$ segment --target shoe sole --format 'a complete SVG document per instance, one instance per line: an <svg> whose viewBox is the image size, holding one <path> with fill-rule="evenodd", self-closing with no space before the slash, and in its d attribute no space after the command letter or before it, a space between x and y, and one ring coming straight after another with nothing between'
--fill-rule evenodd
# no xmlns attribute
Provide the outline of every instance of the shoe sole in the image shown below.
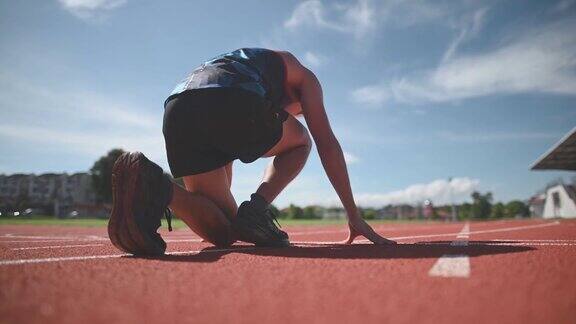
<svg viewBox="0 0 576 324"><path fill-rule="evenodd" d="M165 246L161 246L149 236L146 232L141 229L139 219L146 216L143 212L142 206L138 206L135 202L143 202L148 197L137 197L143 192L136 189L140 186L145 184L142 178L143 159L145 158L141 152L131 153L128 152L121 155L114 164L112 175L113 201L113 205L108 225L108 234L113 245L123 251L136 255L162 255L165 251Z"/></svg>

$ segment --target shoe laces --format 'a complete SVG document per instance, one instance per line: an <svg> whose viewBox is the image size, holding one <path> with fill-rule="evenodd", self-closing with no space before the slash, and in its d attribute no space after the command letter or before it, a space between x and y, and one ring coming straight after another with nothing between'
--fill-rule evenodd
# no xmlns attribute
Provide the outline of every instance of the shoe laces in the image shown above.
<svg viewBox="0 0 576 324"><path fill-rule="evenodd" d="M168 230L170 231L174 230L172 229L172 225L171 223L173 215L170 209L168 208L166 208L164 212L164 215L167 221L168 226Z"/></svg>
<svg viewBox="0 0 576 324"><path fill-rule="evenodd" d="M269 208L267 208L264 213L268 218L270 222L273 226L272 227L277 231L279 231L279 229L274 226L274 221L278 226L278 227L282 228L282 227L277 218L277 215Z"/></svg>

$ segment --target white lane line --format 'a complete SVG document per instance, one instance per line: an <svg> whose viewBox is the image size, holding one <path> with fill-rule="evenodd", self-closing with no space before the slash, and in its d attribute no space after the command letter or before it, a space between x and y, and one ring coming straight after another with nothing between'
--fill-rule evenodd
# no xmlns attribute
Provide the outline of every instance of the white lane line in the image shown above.
<svg viewBox="0 0 576 324"><path fill-rule="evenodd" d="M119 258L123 257L132 256L132 254L124 253L122 254L99 255L85 256L59 257L43 258L28 259L6 260L0 260L0 266L11 265L31 264L40 263L62 262L69 261L80 261L98 259L108 259ZM226 252L230 252L242 250L242 251L246 250L263 249L260 247L249 246L245 247L240 247L233 249L221 249L201 250L181 251L169 252L165 255L194 255L204 253Z"/></svg>
<svg viewBox="0 0 576 324"><path fill-rule="evenodd" d="M103 246L106 244L85 244L81 245L67 245L45 246L31 247L15 248L10 249L12 250L27 250L46 249L56 249L67 248L86 247Z"/></svg>
<svg viewBox="0 0 576 324"><path fill-rule="evenodd" d="M72 245L57 245L45 246L31 247L13 248L10 250L25 250L44 249L48 249L55 248L53 249L62 248L85 247L99 246L103 246L106 244L76 244ZM169 239L164 241L168 243L179 242L202 242L202 239L180 239L172 240ZM30 242L54 242L52 241L27 241ZM83 241L81 240L73 240L76 242Z"/></svg>
<svg viewBox="0 0 576 324"><path fill-rule="evenodd" d="M426 225L410 227L387 227L379 225L372 227L379 232L392 231L399 231L408 229L411 230L421 230L431 228L436 228L441 224L436 225ZM289 230L287 231L289 235L298 235L321 234L347 233L349 229L335 229L333 230L309 231L302 231L292 232ZM454 225L453 223L449 225Z"/></svg>
<svg viewBox="0 0 576 324"><path fill-rule="evenodd" d="M107 237L95 235L91 235L73 236L69 235L63 236L51 236L29 235L7 234L3 234L5 235L0 235L0 237L4 238L17 239L32 239L55 240L62 239L67 240L72 239L76 239L83 240L81 239L92 240L104 240L108 239Z"/></svg>
<svg viewBox="0 0 576 324"><path fill-rule="evenodd" d="M164 241L168 243L185 242L201 242L204 240L202 239L167 239Z"/></svg>
<svg viewBox="0 0 576 324"><path fill-rule="evenodd" d="M468 255L445 255L440 258L437 261L434 265L429 271L429 276L438 277L447 277L468 278L470 275L470 263Z"/></svg>
<svg viewBox="0 0 576 324"><path fill-rule="evenodd" d="M428 272L429 276L436 277L445 277L468 278L470 275L470 264L469 255L461 254L455 255L447 254L440 257ZM470 228L469 223L466 223L462 229L457 235L457 240L451 242L450 246L468 246L468 241L470 233Z"/></svg>
<svg viewBox="0 0 576 324"><path fill-rule="evenodd" d="M83 241L81 240L26 240L8 241L4 241L0 240L0 243L41 243L60 242L74 242ZM92 240L86 240L89 241L94 241Z"/></svg>
<svg viewBox="0 0 576 324"><path fill-rule="evenodd" d="M456 238L459 239L468 239L470 234L470 228L469 223L465 223L465 224L462 230L458 234Z"/></svg>
<svg viewBox="0 0 576 324"><path fill-rule="evenodd" d="M423 235L403 236L393 237L389 237L389 239L394 240L405 240L425 238L443 237L450 236L466 235L475 234L479 234L497 232L502 232L522 230L559 225L561 223L555 220L554 222L542 224L530 225L504 228L489 230L469 231L469 225L467 222L464 226L463 230L465 229L467 224L468 228L467 232L459 231L461 232L455 233L431 234ZM343 242L331 242L309 241L293 241L293 243L310 244L340 244ZM371 243L371 241L364 239L360 239L353 242L360 243Z"/></svg>
<svg viewBox="0 0 576 324"><path fill-rule="evenodd" d="M468 242L467 246L576 246L576 243L565 243L543 242ZM450 245L451 246L460 246L457 244L453 244L453 242L447 243L449 242L416 242L415 245L438 246Z"/></svg>
<svg viewBox="0 0 576 324"><path fill-rule="evenodd" d="M493 239L489 241L506 242L544 242L557 243L561 242L568 243L576 243L576 239Z"/></svg>
<svg viewBox="0 0 576 324"><path fill-rule="evenodd" d="M555 226L561 223L555 220L554 222L542 224L511 227L490 230L486 230L472 231L467 234L479 234L499 232L503 232L523 230L537 228ZM425 238L442 237L459 235L460 233L453 233L433 234L421 235L407 236L391 237L388 239L397 240L414 239ZM364 239L362 240L358 240L355 242L367 243L371 241Z"/></svg>
<svg viewBox="0 0 576 324"><path fill-rule="evenodd" d="M576 246L576 243L563 243L557 242L559 243L549 242L493 242L487 243L471 242L470 245L478 245L482 246L483 245L504 246Z"/></svg>
<svg viewBox="0 0 576 324"><path fill-rule="evenodd" d="M52 262L96 259L116 258L129 255L131 254L115 254L117 255L99 256L87 256L73 257L53 258L33 259L11 260L0 260L0 266L3 265L33 263ZM555 222L542 224L522 226L480 231L475 231L469 233L471 234L482 233L501 232L521 230L535 228L552 226L560 224L560 222L556 221ZM418 235L414 236L393 237L394 240L436 237L451 236L457 235L460 233L446 233L444 234ZM341 244L341 242L294 242L292 243L305 245L307 244L311 245L315 244L325 247L332 247L335 245ZM365 240L357 240L356 243L368 243L371 241ZM225 249L219 251L233 251L236 249ZM203 252L201 251L189 251L184 253Z"/></svg>
<svg viewBox="0 0 576 324"><path fill-rule="evenodd" d="M450 245L455 246L466 246L468 245L468 241L470 230L470 226L468 222L467 222L462 229L455 238L458 240L452 241Z"/></svg>
<svg viewBox="0 0 576 324"><path fill-rule="evenodd" d="M35 238L37 239L32 241L20 240L3 241L0 239L0 243L14 243L51 242L80 241L98 241L103 240L107 242L108 238L103 236L90 235L73 239L69 236L17 236L14 234L5 234L0 236L1 239L2 237L14 239L23 238ZM475 231L467 234L477 234L512 231L560 225L560 221L553 221L555 222L541 224L521 226L503 228L497 229ZM461 234L452 232L450 233L417 235L411 236L404 236L392 237L389 239L397 240L422 238L441 237L458 235ZM326 233L338 233L347 232L347 230L331 230L329 231L297 232L289 233L291 235L321 234ZM192 236L190 242L195 242L196 237ZM370 242L367 240L357 240L357 242ZM181 237L174 240L175 243L178 239L187 239L185 238ZM389 228L383 230L391 230L396 228ZM37 240L41 238L45 240ZM433 226L427 226L432 228ZM181 242L186 242L185 240ZM397 228L401 229L405 228Z"/></svg>
<svg viewBox="0 0 576 324"><path fill-rule="evenodd" d="M4 260L0 261L0 266L7 265L32 264L33 263L59 262L64 261L76 261L83 260L100 259L104 259L117 258L125 256L130 256L130 254L114 254L112 255L104 255L86 256L64 257L43 258L29 259L8 260Z"/></svg>
<svg viewBox="0 0 576 324"><path fill-rule="evenodd" d="M100 239L96 240L92 239L71 239L63 240L57 239L59 240L20 240L4 241L0 240L0 244L3 243L48 243L69 242L86 242L105 241L109 241L109 239Z"/></svg>
<svg viewBox="0 0 576 324"><path fill-rule="evenodd" d="M18 240L4 241L0 240L0 243L46 243L69 242L82 242L105 241L109 241L108 237L105 239L68 239L64 240L60 239L48 240ZM167 239L164 241L169 242L200 242L203 240L201 239L195 238L192 238L188 239Z"/></svg>

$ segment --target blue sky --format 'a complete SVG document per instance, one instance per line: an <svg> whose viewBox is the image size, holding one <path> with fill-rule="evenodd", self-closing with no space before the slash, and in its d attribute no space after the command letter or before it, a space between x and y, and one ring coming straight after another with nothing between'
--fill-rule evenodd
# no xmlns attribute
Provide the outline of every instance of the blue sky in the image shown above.
<svg viewBox="0 0 576 324"><path fill-rule="evenodd" d="M377 206L389 203L416 203L430 198L437 203L467 200L472 190L492 191L496 200L525 199L559 176L569 180L575 173L530 171L528 166L576 124L576 1L240 1L63 0L41 1L12 1L0 0L0 173L31 172L71 172L88 170L97 158L114 147L142 151L167 169L161 126L164 99L178 81L207 58L241 47L265 47L290 51L318 75L323 86L326 108L336 134L345 150L356 200L360 205ZM289 203L334 205L338 202L314 150L303 172L275 202L280 207ZM249 164L235 162L233 190L237 200L242 201L256 188L268 159Z"/></svg>

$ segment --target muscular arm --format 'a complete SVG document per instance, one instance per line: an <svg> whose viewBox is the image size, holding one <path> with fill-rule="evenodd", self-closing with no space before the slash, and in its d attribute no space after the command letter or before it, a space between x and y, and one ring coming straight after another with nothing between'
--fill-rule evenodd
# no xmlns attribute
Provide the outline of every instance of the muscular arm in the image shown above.
<svg viewBox="0 0 576 324"><path fill-rule="evenodd" d="M346 211L349 218L359 217L358 210L354 200L350 184L349 177L342 149L332 130L323 105L323 98L321 85L313 73L309 71L309 75L304 79L301 90L301 102L303 114L312 136L314 140L324 169L331 183L338 195Z"/></svg>
<svg viewBox="0 0 576 324"><path fill-rule="evenodd" d="M331 183L338 195L347 213L350 233L345 243L351 244L355 237L362 235L376 244L395 244L395 242L382 237L373 230L361 217L353 197L346 165L342 149L331 128L323 103L323 97L321 85L315 75L309 70L302 66L294 56L286 52L279 52L283 57L287 70L287 84L288 90L294 89L299 95L299 100L305 120L315 142L324 169Z"/></svg>
<svg viewBox="0 0 576 324"><path fill-rule="evenodd" d="M315 143L324 169L331 183L338 195L346 211L349 218L360 218L358 210L354 201L346 165L341 147L331 128L323 103L323 97L321 85L314 74L299 63L297 59L289 53L285 52L281 52L287 67L287 82L290 87L295 87L300 95L300 104L302 108L302 112Z"/></svg>

